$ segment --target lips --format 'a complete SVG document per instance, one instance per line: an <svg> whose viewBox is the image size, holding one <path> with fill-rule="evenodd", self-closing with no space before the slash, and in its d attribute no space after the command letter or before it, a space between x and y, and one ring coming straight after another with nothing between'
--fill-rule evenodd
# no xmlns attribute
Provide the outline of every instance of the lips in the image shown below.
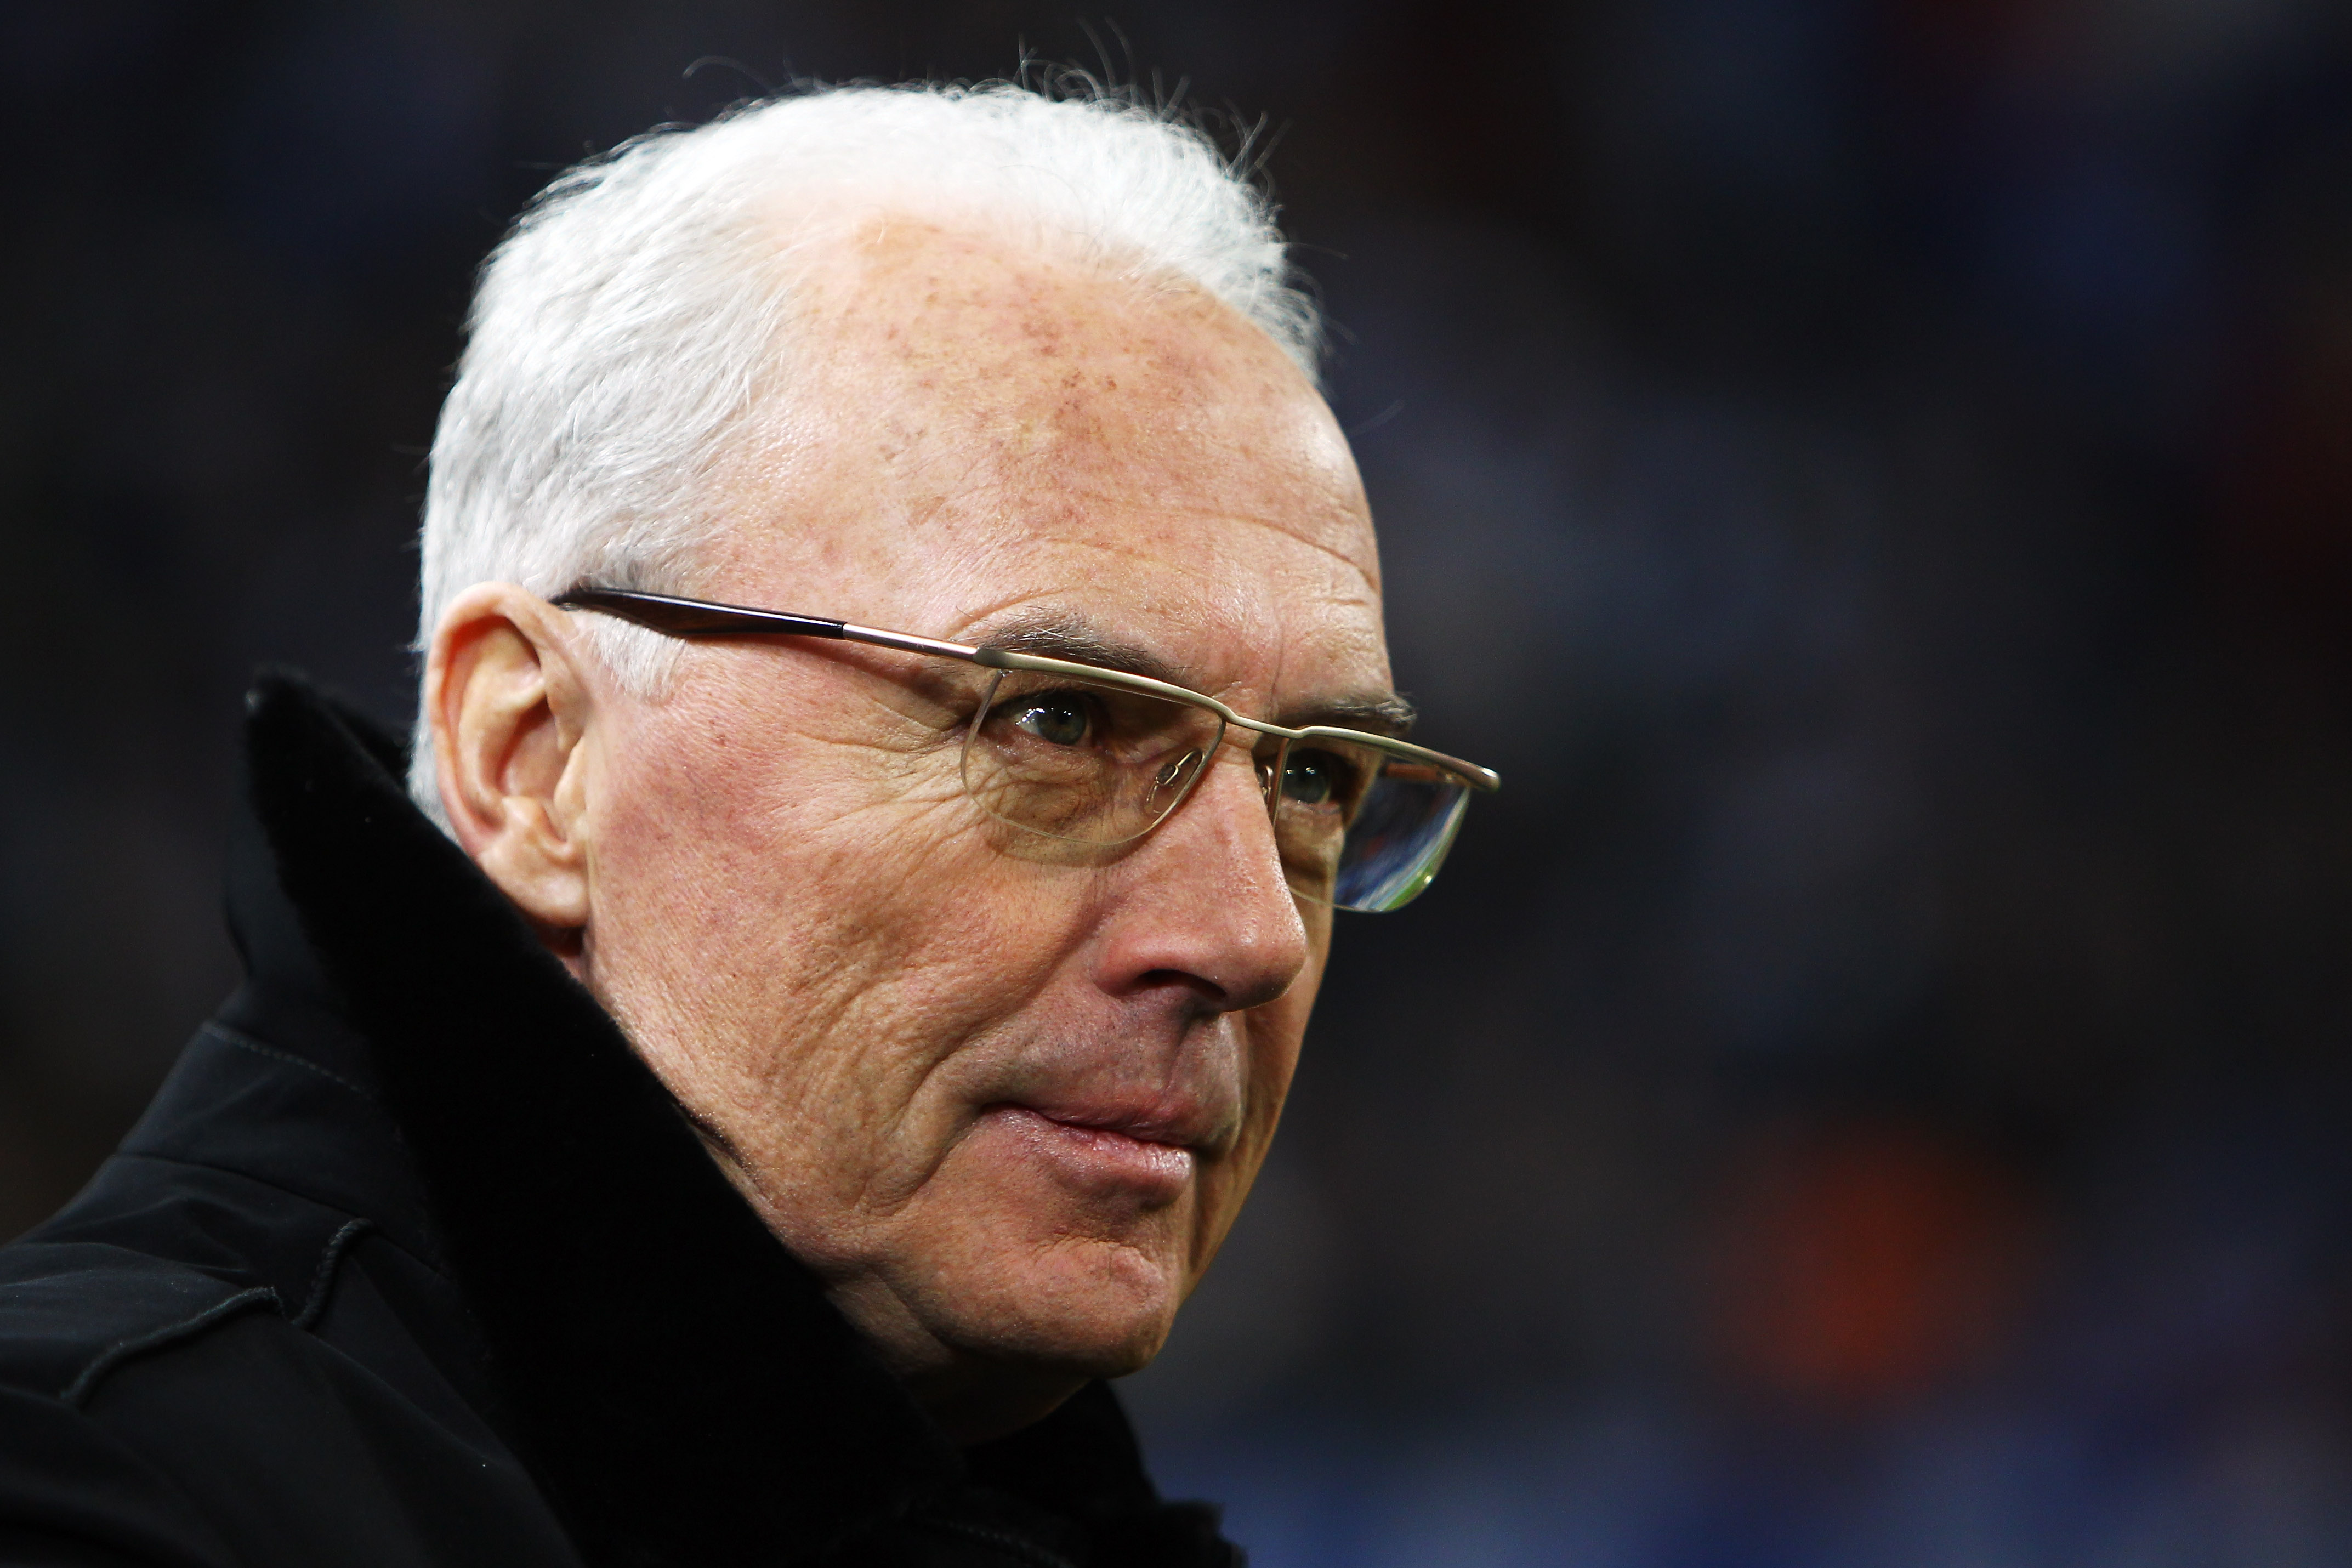
<svg viewBox="0 0 2352 1568"><path fill-rule="evenodd" d="M1111 1133L1136 1142L1184 1149L1199 1148L1210 1141L1208 1120L1195 1111L1157 1108L1087 1107L1030 1102L1015 1104L1017 1108L1068 1130Z"/></svg>
<svg viewBox="0 0 2352 1568"><path fill-rule="evenodd" d="M1187 1187L1196 1167L1195 1143L1206 1140L1192 1135L1182 1119L1140 1110L1041 1109L1023 1104L999 1104L983 1112L982 1122L994 1122L1073 1184L1090 1188L1111 1187L1132 1190L1138 1197L1172 1200Z"/></svg>

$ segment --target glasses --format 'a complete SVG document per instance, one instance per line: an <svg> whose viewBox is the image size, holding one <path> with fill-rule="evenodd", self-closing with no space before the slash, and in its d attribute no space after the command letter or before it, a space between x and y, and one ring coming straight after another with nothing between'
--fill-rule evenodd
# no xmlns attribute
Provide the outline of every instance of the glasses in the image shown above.
<svg viewBox="0 0 2352 1568"><path fill-rule="evenodd" d="M1254 734L1253 758L1288 885L1298 898L1350 910L1384 911L1407 904L1432 882L1458 830L1471 791L1500 788L1495 772L1394 738L1334 726L1284 727L1244 717L1216 700L1166 681L1071 660L949 642L828 619L614 589L583 586L551 601L561 608L604 613L682 639L774 634L845 640L973 664L993 672L963 738L961 769L967 794L989 817L1049 839L1108 847L1149 834L1183 804L1214 759L1230 726Z"/></svg>

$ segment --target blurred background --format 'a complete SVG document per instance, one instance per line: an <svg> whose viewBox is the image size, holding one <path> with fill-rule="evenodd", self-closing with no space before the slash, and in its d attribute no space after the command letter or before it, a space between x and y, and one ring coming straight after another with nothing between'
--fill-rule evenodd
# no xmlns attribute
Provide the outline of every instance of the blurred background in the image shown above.
<svg viewBox="0 0 2352 1568"><path fill-rule="evenodd" d="M241 690L257 661L297 662L395 718L407 708L415 510L472 268L533 189L577 157L792 79L1006 75L1026 50L1183 90L1232 133L1265 121L1269 175L1338 330L1328 379L1382 522L1399 669L1435 742L1502 769L1438 889L1402 915L1349 921L1275 1163L1163 1362L1129 1388L1167 1488L1219 1499L1260 1566L1572 1563L1598 1568L2295 1564L2352 1562L2352 17L2328 0L1138 0L1088 14L1029 1L10 0L0 7L0 1234L21 1230L76 1189L235 975L216 893Z"/></svg>

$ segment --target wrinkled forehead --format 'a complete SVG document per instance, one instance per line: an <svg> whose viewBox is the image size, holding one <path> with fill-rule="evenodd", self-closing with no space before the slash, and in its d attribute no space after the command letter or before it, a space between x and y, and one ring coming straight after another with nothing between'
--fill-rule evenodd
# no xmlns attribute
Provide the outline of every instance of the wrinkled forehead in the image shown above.
<svg viewBox="0 0 2352 1568"><path fill-rule="evenodd" d="M935 223L876 216L849 229L815 270L800 300L802 331L719 478L728 528L708 576L783 606L957 637L1046 608L1157 650L1213 689L1385 683L1377 556L1360 479L1329 410L1292 362L1252 323L1200 289Z"/></svg>

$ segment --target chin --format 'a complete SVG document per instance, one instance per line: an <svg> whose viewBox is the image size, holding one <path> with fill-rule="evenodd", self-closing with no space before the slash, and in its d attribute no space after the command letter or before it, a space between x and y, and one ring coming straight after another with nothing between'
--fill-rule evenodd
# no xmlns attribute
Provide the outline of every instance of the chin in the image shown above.
<svg viewBox="0 0 2352 1568"><path fill-rule="evenodd" d="M1184 1291L1181 1268L1127 1243L1067 1237L1013 1258L1001 1258L990 1279L966 1281L946 1336L967 1354L1000 1364L1026 1365L1083 1380L1122 1376L1146 1366L1164 1344Z"/></svg>
<svg viewBox="0 0 2352 1568"><path fill-rule="evenodd" d="M1066 1237L1050 1245L998 1252L983 1270L947 1268L933 1274L921 1313L929 1332L950 1354L948 1363L913 1376L913 1389L953 1439L967 1444L1005 1436L1045 1416L1091 1380L1120 1377L1147 1366L1164 1342L1181 1296L1181 1273L1127 1243Z"/></svg>
<svg viewBox="0 0 2352 1568"><path fill-rule="evenodd" d="M913 1223L897 1237L902 1280L920 1279L914 1304L936 1338L967 1356L1004 1367L1052 1368L1084 1379L1122 1375L1146 1365L1161 1347L1195 1274L1197 1213L1203 1195L1196 1159L1125 1148L1130 1141L1057 1129L1025 1115L986 1116L929 1183Z"/></svg>

